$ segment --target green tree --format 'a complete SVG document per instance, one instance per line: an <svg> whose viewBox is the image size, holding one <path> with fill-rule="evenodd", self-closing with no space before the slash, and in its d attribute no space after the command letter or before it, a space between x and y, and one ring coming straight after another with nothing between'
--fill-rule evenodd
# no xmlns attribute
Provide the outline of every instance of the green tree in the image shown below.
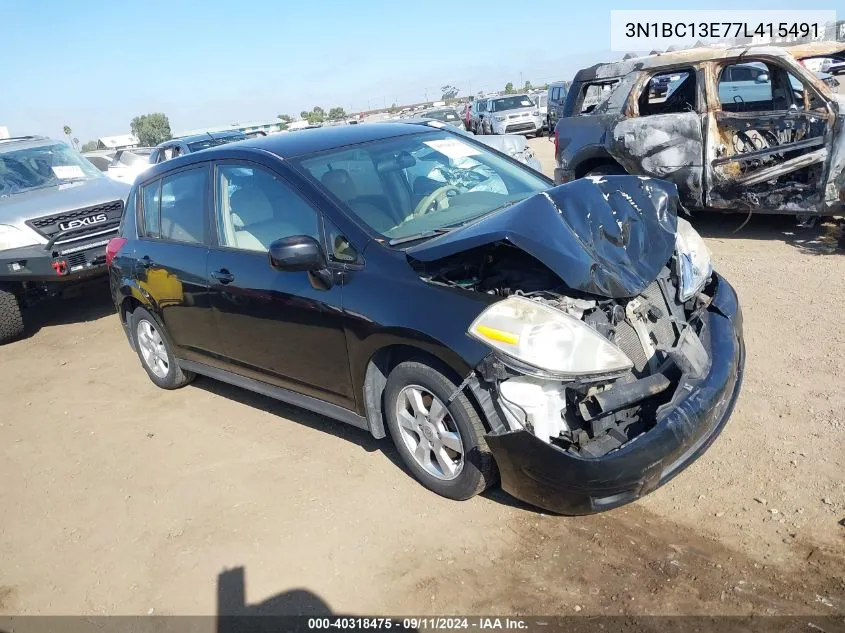
<svg viewBox="0 0 845 633"><path fill-rule="evenodd" d="M442 100L447 101L455 98L459 94L459 89L451 85L448 84L441 87L442 96Z"/></svg>
<svg viewBox="0 0 845 633"><path fill-rule="evenodd" d="M130 125L132 134L138 138L141 146L152 147L172 138L171 130L168 117L162 113L149 113L151 114L140 115L133 118Z"/></svg>
<svg viewBox="0 0 845 633"><path fill-rule="evenodd" d="M63 126L63 131L66 136L67 136L70 143L72 146L72 141L71 136L72 132L71 128L67 125Z"/></svg>
<svg viewBox="0 0 845 633"><path fill-rule="evenodd" d="M532 90L532 85L530 81L528 80L526 80L524 84L523 91L526 92Z"/></svg>
<svg viewBox="0 0 845 633"><path fill-rule="evenodd" d="M278 117L282 122L286 124L290 123L293 119L290 115L284 114L279 114Z"/></svg>
<svg viewBox="0 0 845 633"><path fill-rule="evenodd" d="M86 142L82 145L81 150L83 152L93 151L97 149L99 143L95 140Z"/></svg>
<svg viewBox="0 0 845 633"><path fill-rule="evenodd" d="M310 124L314 124L321 123L326 120L326 114L323 108L319 106L315 106L310 112L304 111L301 113L303 118L307 120Z"/></svg>
<svg viewBox="0 0 845 633"><path fill-rule="evenodd" d="M514 91L513 84L512 82L508 82L505 86L504 90L505 94L512 94Z"/></svg>
<svg viewBox="0 0 845 633"><path fill-rule="evenodd" d="M327 116L328 120L338 120L346 118L346 114L344 108L337 106L339 107L332 107L329 111Z"/></svg>

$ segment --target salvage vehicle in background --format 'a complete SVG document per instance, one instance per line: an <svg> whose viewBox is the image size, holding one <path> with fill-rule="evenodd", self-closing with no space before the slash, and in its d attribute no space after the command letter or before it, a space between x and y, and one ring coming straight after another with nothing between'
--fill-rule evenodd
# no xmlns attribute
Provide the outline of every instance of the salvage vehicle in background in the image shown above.
<svg viewBox="0 0 845 633"><path fill-rule="evenodd" d="M462 129L464 129L464 125L457 111L453 108L436 108L434 109L424 110L417 115L421 118L439 121Z"/></svg>
<svg viewBox="0 0 845 633"><path fill-rule="evenodd" d="M473 134L459 127L455 131L463 135L468 136L502 153L539 172L543 171L542 165L529 145L525 136L516 134L502 135L491 135ZM402 123L423 124L436 128L442 128L445 124L439 121L416 118L402 119Z"/></svg>
<svg viewBox="0 0 845 633"><path fill-rule="evenodd" d="M699 48L598 65L578 71L567 99L564 114L555 127L556 160L555 183L567 182L583 176L628 173L663 178L677 185L683 203L687 208L764 213L795 214L800 217L842 213L845 203L845 102L797 60L845 51L844 43L819 43L786 47ZM656 98L650 85L656 76L670 76L666 95Z"/></svg>
<svg viewBox="0 0 845 633"><path fill-rule="evenodd" d="M481 98L473 101L471 106L470 123L469 131L470 131L476 134L482 134L482 124L488 104L488 99Z"/></svg>
<svg viewBox="0 0 845 633"><path fill-rule="evenodd" d="M166 141L155 147L150 157L150 164L157 164L173 158L228 143L244 140L249 137L237 130L231 130L222 132L209 132L202 134L177 138ZM288 128L293 130L293 124Z"/></svg>
<svg viewBox="0 0 845 633"><path fill-rule="evenodd" d="M542 133L543 121L540 116L537 104L528 95L509 95L488 99L486 110L487 114L481 122L481 134L534 134L538 135Z"/></svg>
<svg viewBox="0 0 845 633"><path fill-rule="evenodd" d="M67 144L42 136L27 136L0 140L0 343L7 342L23 334L25 308L38 299L61 294L75 284L105 273L105 245L117 232L129 186L111 180Z"/></svg>
<svg viewBox="0 0 845 633"><path fill-rule="evenodd" d="M150 160L153 148L140 147L116 150L111 162L105 172L107 176L115 180L131 185L138 176L151 166Z"/></svg>
<svg viewBox="0 0 845 633"><path fill-rule="evenodd" d="M121 231L107 248L112 295L120 321L150 380L164 389L179 388L199 373L297 405L369 431L376 439L390 435L408 469L429 489L453 499L467 499L500 480L504 489L522 500L556 512L576 514L602 511L634 500L673 478L707 449L726 424L739 393L744 361L741 314L736 294L726 280L714 272L703 240L678 212L675 186L658 180L625 176L580 181L553 188L549 179L446 125L429 122L346 126L254 139L188 155L150 169L131 190Z"/></svg>
<svg viewBox="0 0 845 633"><path fill-rule="evenodd" d="M564 106L571 82L569 81L560 81L549 84L547 91L547 97L546 128L551 134L554 129L558 119L563 116Z"/></svg>

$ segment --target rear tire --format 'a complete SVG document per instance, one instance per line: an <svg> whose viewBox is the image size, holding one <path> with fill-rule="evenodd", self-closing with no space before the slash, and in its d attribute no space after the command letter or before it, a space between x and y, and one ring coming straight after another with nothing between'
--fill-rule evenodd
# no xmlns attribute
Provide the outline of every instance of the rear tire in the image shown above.
<svg viewBox="0 0 845 633"><path fill-rule="evenodd" d="M621 166L612 164L604 164L595 167L585 174L584 177L595 176L618 175L624 175L627 173Z"/></svg>
<svg viewBox="0 0 845 633"><path fill-rule="evenodd" d="M179 388L191 382L196 377L193 372L182 370L173 352L173 347L163 329L146 309L139 307L129 316L130 333L133 338L134 345L142 365L152 381L161 388L170 390Z"/></svg>
<svg viewBox="0 0 845 633"><path fill-rule="evenodd" d="M16 296L11 292L0 290L0 344L9 342L21 336L24 331L23 319L19 302Z"/></svg>
<svg viewBox="0 0 845 633"><path fill-rule="evenodd" d="M486 430L477 412L464 393L460 393L450 404L445 405L458 386L442 373L425 362L405 361L396 366L389 374L384 395L385 413L390 434L406 466L424 486L445 497L458 500L466 500L482 492L497 480L497 472L495 462L484 438Z"/></svg>

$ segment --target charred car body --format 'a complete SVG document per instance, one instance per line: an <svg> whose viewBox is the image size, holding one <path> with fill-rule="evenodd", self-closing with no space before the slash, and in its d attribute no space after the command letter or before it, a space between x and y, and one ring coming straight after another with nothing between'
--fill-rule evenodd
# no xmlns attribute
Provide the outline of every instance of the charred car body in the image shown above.
<svg viewBox="0 0 845 633"><path fill-rule="evenodd" d="M789 47L744 47L728 49L699 48L597 65L578 72L566 101L565 116L556 126L556 183L566 182L588 174L628 173L653 176L673 182L678 188L682 202L687 208L804 215L837 214L845 208L845 102L797 60L838 55L845 49L841 43L820 43Z"/></svg>
<svg viewBox="0 0 845 633"><path fill-rule="evenodd" d="M409 470L428 488L454 499L467 499L501 479L503 488L518 498L553 511L574 514L596 512L634 500L672 478L709 446L725 425L739 392L744 360L741 313L733 288L712 269L705 244L688 223L677 217L678 201L674 186L658 180L628 176L587 179L552 188L550 180L469 137L429 123L345 127L245 141L186 156L153 168L132 189L121 234L107 248L113 297L130 343L151 379L162 388L180 388L197 372L285 400L368 430L376 439L390 434Z"/></svg>
<svg viewBox="0 0 845 633"><path fill-rule="evenodd" d="M117 232L128 187L107 177L67 144L44 137L32 136L0 140L0 344L20 335L24 331L23 308L37 299L62 293L75 284L105 273L105 245Z"/></svg>

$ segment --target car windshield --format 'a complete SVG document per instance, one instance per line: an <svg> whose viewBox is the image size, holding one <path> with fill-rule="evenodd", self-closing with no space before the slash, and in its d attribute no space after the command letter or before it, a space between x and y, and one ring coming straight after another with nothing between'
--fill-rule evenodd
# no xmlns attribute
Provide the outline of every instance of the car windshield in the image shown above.
<svg viewBox="0 0 845 633"><path fill-rule="evenodd" d="M452 228L547 189L549 184L533 171L507 160L485 146L442 130L381 140L350 148L340 148L301 158L295 163L303 173L377 233L393 241Z"/></svg>
<svg viewBox="0 0 845 633"><path fill-rule="evenodd" d="M15 151L0 152L0 197L42 188L61 185L77 181L104 177L98 169L73 149L64 143L57 143L36 147L32 147Z"/></svg>
<svg viewBox="0 0 845 633"><path fill-rule="evenodd" d="M445 122L450 121L454 121L459 118L457 112L453 110L435 110L423 114L423 118L428 118Z"/></svg>
<svg viewBox="0 0 845 633"><path fill-rule="evenodd" d="M534 106L535 105L528 96L517 96L509 97L493 100L491 110L495 112Z"/></svg>
<svg viewBox="0 0 845 633"><path fill-rule="evenodd" d="M193 142L188 144L188 147L191 152L195 152L217 146L237 141L244 140L247 136L235 135L230 136L220 137L211 137L198 141Z"/></svg>
<svg viewBox="0 0 845 633"><path fill-rule="evenodd" d="M126 166L134 166L142 164L148 164L151 152L151 150L146 148L142 150L124 150L114 157L112 164L113 167Z"/></svg>

